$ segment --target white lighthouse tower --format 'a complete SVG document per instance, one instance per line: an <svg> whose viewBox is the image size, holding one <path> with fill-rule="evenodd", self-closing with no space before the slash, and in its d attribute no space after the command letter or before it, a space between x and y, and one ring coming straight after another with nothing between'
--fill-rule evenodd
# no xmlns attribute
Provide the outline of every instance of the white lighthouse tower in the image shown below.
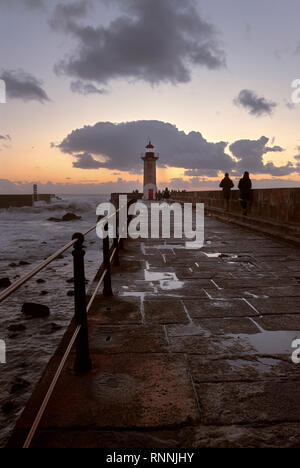
<svg viewBox="0 0 300 468"><path fill-rule="evenodd" d="M154 151L154 147L151 142L150 140L146 148L146 153L142 158L144 162L144 183L143 200L155 200L157 192L156 177L156 162L159 158L157 154L156 155Z"/></svg>

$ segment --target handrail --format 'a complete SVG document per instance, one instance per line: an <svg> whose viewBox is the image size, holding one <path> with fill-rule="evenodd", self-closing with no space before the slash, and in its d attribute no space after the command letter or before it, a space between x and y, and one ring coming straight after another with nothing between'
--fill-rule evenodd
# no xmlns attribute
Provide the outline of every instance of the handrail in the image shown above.
<svg viewBox="0 0 300 468"><path fill-rule="evenodd" d="M45 397L42 403L32 426L24 444L22 448L29 448L33 438L46 409L65 364L82 326L78 325L75 330L71 338L68 346L62 358L59 366L55 374L49 387ZM104 270L99 281L91 298L87 306L87 311L88 313L100 288L104 280L107 270ZM116 248L115 247L110 257L110 261L111 263L116 252Z"/></svg>
<svg viewBox="0 0 300 468"><path fill-rule="evenodd" d="M75 343L76 343L76 353L75 368L80 372L84 372L91 369L91 363L89 355L87 319L87 314L90 310L102 284L104 283L103 295L112 295L111 284L110 265L115 257L115 265L119 265L119 250L122 246L122 241L119 233L111 248L109 241L109 236L103 239L103 261L98 272L102 271L101 276L92 295L91 295L87 304L85 285L84 258L83 244L85 237L97 228L98 223L82 234L78 233L74 234L71 241L48 258L33 270L3 292L0 296L0 303L2 302L38 273L45 268L62 254L73 246L73 250L75 303L75 314L74 321L76 327L69 341L62 358L34 420L24 443L23 448L29 448L38 428L65 364ZM116 215L118 220L119 208L115 213L108 217L106 220L104 229L108 230L108 221L111 217Z"/></svg>
<svg viewBox="0 0 300 468"><path fill-rule="evenodd" d="M77 240L75 239L70 242L64 246L45 260L33 270L16 282L3 291L0 295L0 304L10 296L22 286L44 269L66 251L71 248L75 244ZM97 228L98 222L97 224L88 229L83 235L85 237ZM109 220L115 213L106 218ZM120 209L116 210L116 214L120 211Z"/></svg>

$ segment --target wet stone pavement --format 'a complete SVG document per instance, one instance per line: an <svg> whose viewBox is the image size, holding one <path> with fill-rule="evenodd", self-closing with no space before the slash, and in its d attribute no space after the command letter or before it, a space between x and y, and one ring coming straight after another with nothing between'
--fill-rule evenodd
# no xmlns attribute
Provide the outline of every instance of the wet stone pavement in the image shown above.
<svg viewBox="0 0 300 468"><path fill-rule="evenodd" d="M224 447L300 447L300 395L299 388L300 366L291 361L293 339L300 339L300 251L296 248L207 217L205 221L205 246L199 250L185 250L184 240L128 240L120 256L121 266L112 269L113 298L97 297L89 317L90 343L93 365L92 373L79 376L74 374L72 358L67 363L33 443L37 447L173 448ZM29 405L18 427L21 432L26 430L33 405Z"/></svg>

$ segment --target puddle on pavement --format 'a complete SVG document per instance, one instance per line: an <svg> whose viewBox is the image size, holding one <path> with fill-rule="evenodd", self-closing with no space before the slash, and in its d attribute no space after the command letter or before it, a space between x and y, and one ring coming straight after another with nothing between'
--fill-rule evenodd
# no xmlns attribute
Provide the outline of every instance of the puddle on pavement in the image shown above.
<svg viewBox="0 0 300 468"><path fill-rule="evenodd" d="M184 286L184 282L180 281L178 279L176 280L166 280L160 281L160 288L163 290L173 290L180 289Z"/></svg>
<svg viewBox="0 0 300 468"><path fill-rule="evenodd" d="M145 281L152 282L159 282L160 284L160 288L163 290L175 290L183 288L184 282L178 280L178 279L175 273L171 272L151 272L145 268L144 272L145 276Z"/></svg>
<svg viewBox="0 0 300 468"><path fill-rule="evenodd" d="M219 253L210 253L202 252L206 257L211 258L217 258L221 256L223 254Z"/></svg>
<svg viewBox="0 0 300 468"><path fill-rule="evenodd" d="M254 334L248 335L250 334L226 335L232 337L239 340L239 342L244 341L246 347L249 347L255 350L258 354L275 355L286 355L291 356L294 350L292 347L292 342L296 339L300 339L300 330L296 331L265 331L260 333Z"/></svg>
<svg viewBox="0 0 300 468"><path fill-rule="evenodd" d="M177 278L175 273L169 272L150 272L150 271L146 269L144 272L145 274L145 281L150 281L148 282L156 281L169 280L178 281L178 278Z"/></svg>
<svg viewBox="0 0 300 468"><path fill-rule="evenodd" d="M222 258L231 260L232 259L245 258L245 257L240 255L228 253L222 253L218 252L216 253L212 253L202 252L203 254L209 258Z"/></svg>

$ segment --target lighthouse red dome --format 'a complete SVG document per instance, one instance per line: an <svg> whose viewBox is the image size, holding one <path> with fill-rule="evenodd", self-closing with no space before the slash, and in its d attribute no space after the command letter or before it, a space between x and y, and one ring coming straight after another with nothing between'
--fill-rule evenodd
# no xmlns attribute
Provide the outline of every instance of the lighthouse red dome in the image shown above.
<svg viewBox="0 0 300 468"><path fill-rule="evenodd" d="M154 149L154 147L151 142L150 140L148 144L146 147L146 149Z"/></svg>

